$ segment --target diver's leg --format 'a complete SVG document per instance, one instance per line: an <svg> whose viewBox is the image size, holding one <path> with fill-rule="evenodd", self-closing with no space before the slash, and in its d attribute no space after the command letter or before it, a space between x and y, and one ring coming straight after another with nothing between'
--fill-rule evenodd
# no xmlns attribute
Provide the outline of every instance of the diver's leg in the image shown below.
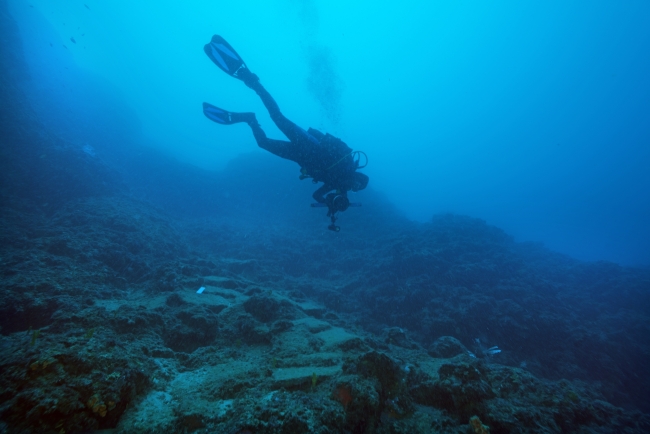
<svg viewBox="0 0 650 434"><path fill-rule="evenodd" d="M290 141L298 143L306 140L317 144L318 140L284 116L281 112L277 103L270 94L261 84L257 76L246 70L242 75L242 79L247 86L255 91L260 97L263 103L267 109L272 119L276 125Z"/></svg>
<svg viewBox="0 0 650 434"><path fill-rule="evenodd" d="M267 138L265 133L257 122L249 122L249 126L251 127L253 134L259 147L270 152L275 155L295 162L298 155L296 142L292 142L277 140Z"/></svg>
<svg viewBox="0 0 650 434"><path fill-rule="evenodd" d="M282 114L277 103L266 89L262 86L260 82L256 81L250 86L260 97L263 103L267 109L272 119L276 125L290 141L298 142L305 139L307 133L287 118Z"/></svg>

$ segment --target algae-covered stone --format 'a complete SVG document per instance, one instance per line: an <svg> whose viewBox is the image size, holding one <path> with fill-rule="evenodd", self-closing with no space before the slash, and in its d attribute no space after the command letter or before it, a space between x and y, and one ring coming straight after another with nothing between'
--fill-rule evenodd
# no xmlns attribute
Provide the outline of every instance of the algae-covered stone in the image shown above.
<svg viewBox="0 0 650 434"><path fill-rule="evenodd" d="M468 354L467 348L457 339L453 337L449 336L443 336L436 339L429 349L429 353L434 357L441 358L451 358L461 354Z"/></svg>
<svg viewBox="0 0 650 434"><path fill-rule="evenodd" d="M284 368L274 369L272 377L274 384L273 388L279 388L283 387L289 389L299 387L303 387L310 388L315 374L318 379L322 381L341 372L341 366L333 366L329 367L306 367Z"/></svg>

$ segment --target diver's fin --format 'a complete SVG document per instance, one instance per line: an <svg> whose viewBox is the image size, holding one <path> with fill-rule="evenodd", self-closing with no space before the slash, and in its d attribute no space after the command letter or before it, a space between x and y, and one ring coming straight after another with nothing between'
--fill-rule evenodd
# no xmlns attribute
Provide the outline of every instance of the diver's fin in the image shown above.
<svg viewBox="0 0 650 434"><path fill-rule="evenodd" d="M243 79L239 75L239 70L247 68L243 60L224 38L218 35L214 35L209 43L204 46L204 51L213 62L221 69L228 74L236 78Z"/></svg>
<svg viewBox="0 0 650 434"><path fill-rule="evenodd" d="M256 118L254 113L246 112L248 113L241 113L229 112L205 102L203 104L203 114L209 119L217 123L225 125L229 125L242 122L251 123L251 122L256 123Z"/></svg>
<svg viewBox="0 0 650 434"><path fill-rule="evenodd" d="M243 81L249 87L253 86L259 79L256 75L251 72L246 65L243 60L231 46L220 35L214 35L209 43L204 46L204 51L213 62L221 69L228 74Z"/></svg>

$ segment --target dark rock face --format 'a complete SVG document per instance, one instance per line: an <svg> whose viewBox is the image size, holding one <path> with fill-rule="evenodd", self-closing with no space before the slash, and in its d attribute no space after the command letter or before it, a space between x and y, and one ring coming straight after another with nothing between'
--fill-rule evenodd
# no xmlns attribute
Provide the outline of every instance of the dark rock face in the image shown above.
<svg viewBox="0 0 650 434"><path fill-rule="evenodd" d="M280 303L273 298L260 295L255 295L248 300L244 305L245 310L253 316L256 320L263 322L272 322L280 317Z"/></svg>
<svg viewBox="0 0 650 434"><path fill-rule="evenodd" d="M114 427L131 401L149 387L149 376L134 367L128 367L120 357L94 357L87 354L80 354L63 346L57 349L51 348L48 355L33 349L29 365L24 365L23 355L17 352L13 358L2 357L3 379L1 383L3 390L9 387L20 392L3 397L3 404L0 408L2 419L8 426L33 432L40 431L44 432L66 426L77 432ZM45 344L37 342L33 347L37 348ZM44 332L40 340L48 340ZM101 373L109 372L108 376Z"/></svg>
<svg viewBox="0 0 650 434"><path fill-rule="evenodd" d="M385 336L386 334L385 342L389 344L396 345L406 348L417 348L417 345L407 337L406 332L402 328L398 327L392 327L385 330Z"/></svg>
<svg viewBox="0 0 650 434"><path fill-rule="evenodd" d="M296 315L292 312L293 306L288 303L275 299L275 298L259 294L261 295L255 295L247 300L244 304L244 309L257 320L264 323L272 322L280 318L285 318L292 319Z"/></svg>
<svg viewBox="0 0 650 434"><path fill-rule="evenodd" d="M449 336L441 336L440 338L436 339L429 349L429 353L434 357L439 358L452 358L459 355L464 354L468 354L467 348L457 339L453 337Z"/></svg>
<svg viewBox="0 0 650 434"><path fill-rule="evenodd" d="M165 345L174 351L178 352L193 353L197 348L208 346L213 343L218 332L218 324L216 315L209 311L197 312L186 310L182 310L174 314L174 321L166 321L165 325L165 329L162 336Z"/></svg>

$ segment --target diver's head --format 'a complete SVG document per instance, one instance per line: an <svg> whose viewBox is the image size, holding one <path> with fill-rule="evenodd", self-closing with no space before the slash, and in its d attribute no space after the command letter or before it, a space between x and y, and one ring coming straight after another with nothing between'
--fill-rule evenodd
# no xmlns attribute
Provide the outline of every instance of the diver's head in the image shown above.
<svg viewBox="0 0 650 434"><path fill-rule="evenodd" d="M367 185L369 180L368 176L362 173L358 172L354 172L352 182L351 190L354 192L365 189Z"/></svg>

